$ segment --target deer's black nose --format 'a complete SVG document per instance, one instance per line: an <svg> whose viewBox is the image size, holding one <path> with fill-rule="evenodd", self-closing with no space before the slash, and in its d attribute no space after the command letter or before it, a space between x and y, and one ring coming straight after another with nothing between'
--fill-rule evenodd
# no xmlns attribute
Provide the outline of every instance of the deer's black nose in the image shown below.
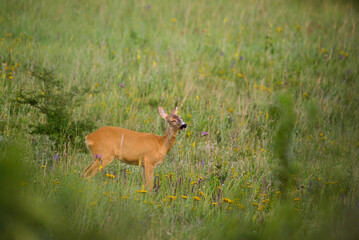
<svg viewBox="0 0 359 240"><path fill-rule="evenodd" d="M180 129L183 129L187 127L187 124L184 123L184 124L180 126Z"/></svg>

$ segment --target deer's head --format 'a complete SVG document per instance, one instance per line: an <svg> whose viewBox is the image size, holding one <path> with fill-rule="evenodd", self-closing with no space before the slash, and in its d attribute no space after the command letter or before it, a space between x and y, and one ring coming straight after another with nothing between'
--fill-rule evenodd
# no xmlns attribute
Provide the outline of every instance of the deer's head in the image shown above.
<svg viewBox="0 0 359 240"><path fill-rule="evenodd" d="M184 129L188 126L187 125L181 118L177 113L178 108L176 107L172 110L171 114L168 115L161 106L160 108L159 106L158 110L161 117L166 120L166 121L172 129L176 130L177 131L183 129Z"/></svg>

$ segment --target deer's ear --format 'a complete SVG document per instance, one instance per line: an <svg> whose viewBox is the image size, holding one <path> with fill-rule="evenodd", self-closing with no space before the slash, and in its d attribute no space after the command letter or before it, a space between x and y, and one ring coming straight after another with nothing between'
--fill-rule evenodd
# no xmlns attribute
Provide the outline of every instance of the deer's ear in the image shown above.
<svg viewBox="0 0 359 240"><path fill-rule="evenodd" d="M171 114L176 115L177 115L178 107L176 107L173 109Z"/></svg>
<svg viewBox="0 0 359 240"><path fill-rule="evenodd" d="M158 107L158 111L160 116L164 119L166 119L168 115L164 110L162 107Z"/></svg>

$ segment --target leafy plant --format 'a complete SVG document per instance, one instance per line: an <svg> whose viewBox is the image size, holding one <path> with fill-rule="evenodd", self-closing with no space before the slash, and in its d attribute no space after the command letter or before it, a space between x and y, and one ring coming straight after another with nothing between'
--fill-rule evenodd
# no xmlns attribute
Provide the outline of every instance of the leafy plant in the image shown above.
<svg viewBox="0 0 359 240"><path fill-rule="evenodd" d="M73 113L73 109L84 103L84 94L92 92L89 88L81 88L74 86L68 90L64 89L63 80L56 78L53 72L43 68L36 68L29 71L30 76L34 78L35 84L41 86L28 90L20 89L15 95L15 101L22 105L29 105L34 109L38 109L40 114L46 118L44 122L39 121L34 124L30 124L31 129L31 134L47 135L59 145L63 145L64 143L73 141L76 137L95 128L94 122L88 118L79 120L74 120Z"/></svg>

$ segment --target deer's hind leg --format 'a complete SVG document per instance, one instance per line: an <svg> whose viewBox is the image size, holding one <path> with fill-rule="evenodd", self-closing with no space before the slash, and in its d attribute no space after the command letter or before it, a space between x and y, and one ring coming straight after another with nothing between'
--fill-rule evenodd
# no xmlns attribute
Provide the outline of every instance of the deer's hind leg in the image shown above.
<svg viewBox="0 0 359 240"><path fill-rule="evenodd" d="M83 172L83 176L85 176L86 173L89 169L95 162L97 159L98 158L93 159L92 161L86 168Z"/></svg>
<svg viewBox="0 0 359 240"><path fill-rule="evenodd" d="M100 170L104 168L113 161L115 157L111 155L107 155L103 156L99 155L94 155L93 158L93 160L88 166L85 170L83 174L86 178L90 178L94 176Z"/></svg>

